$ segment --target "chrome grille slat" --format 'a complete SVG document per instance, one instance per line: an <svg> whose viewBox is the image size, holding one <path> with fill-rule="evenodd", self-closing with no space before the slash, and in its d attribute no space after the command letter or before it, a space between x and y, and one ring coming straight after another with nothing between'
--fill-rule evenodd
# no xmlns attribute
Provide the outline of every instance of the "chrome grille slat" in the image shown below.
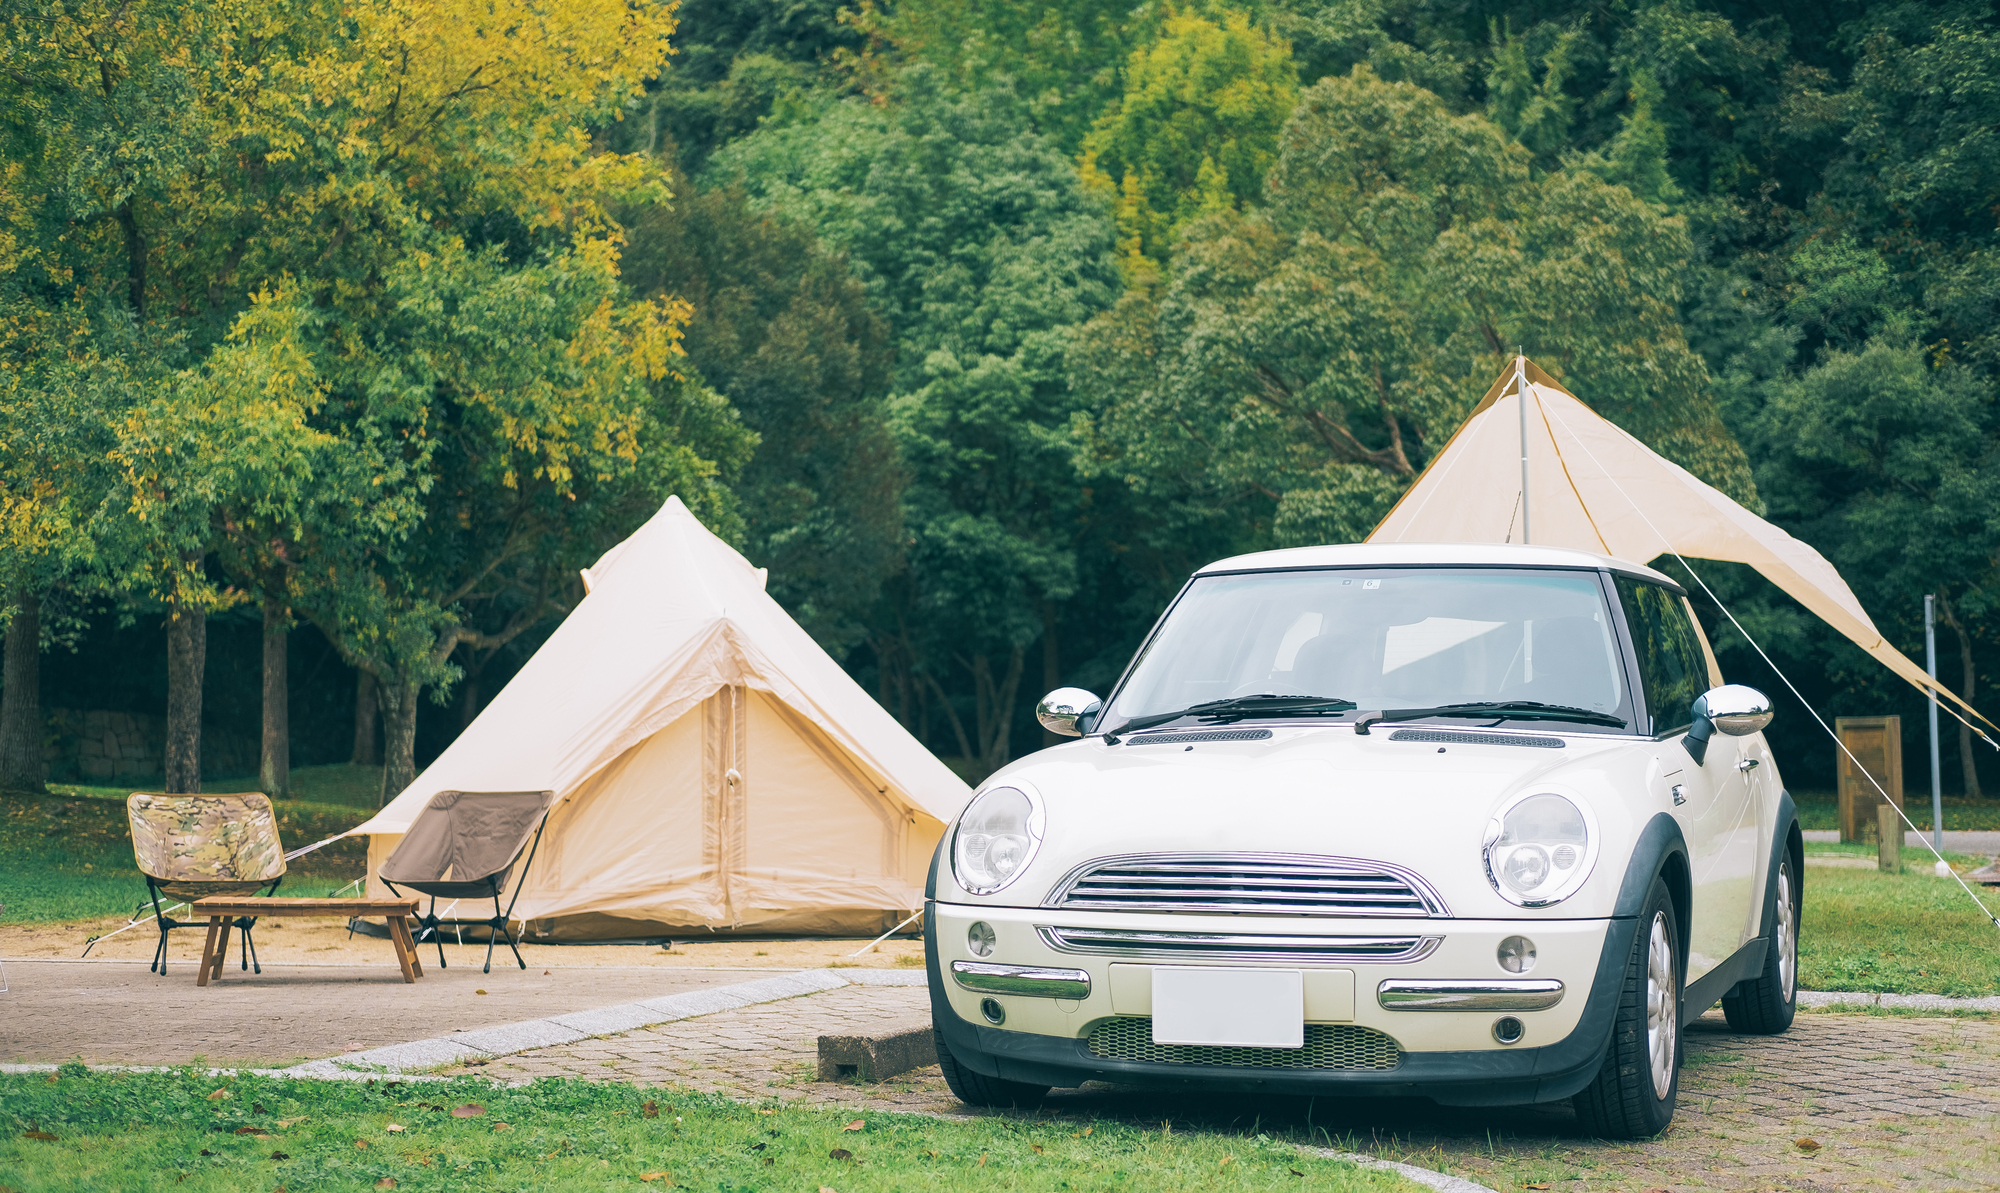
<svg viewBox="0 0 2000 1193"><path fill-rule="evenodd" d="M1308 936L1265 934L1196 933L1038 925L1037 932L1047 946L1056 952L1184 962L1249 961L1301 964L1335 964L1352 962L1403 963L1424 959L1439 946L1443 937L1423 935L1373 936Z"/></svg>
<svg viewBox="0 0 2000 1193"><path fill-rule="evenodd" d="M1077 868L1056 885L1043 905L1074 910L1135 910L1240 915L1422 917L1450 915L1441 898L1416 874L1393 864L1338 857L1288 854L1237 853L1229 854L1146 854L1099 858Z"/></svg>

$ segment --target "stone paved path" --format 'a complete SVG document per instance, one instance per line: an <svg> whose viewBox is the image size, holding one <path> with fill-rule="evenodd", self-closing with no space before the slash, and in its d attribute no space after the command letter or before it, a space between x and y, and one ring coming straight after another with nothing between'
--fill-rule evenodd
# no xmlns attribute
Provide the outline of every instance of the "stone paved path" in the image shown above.
<svg viewBox="0 0 2000 1193"><path fill-rule="evenodd" d="M1311 1129L1323 1143L1453 1172L1507 1191L1543 1181L1560 1190L1988 1190L2000 1188L2000 1021L1803 1013L1790 1033L1777 1037L1737 1037L1713 1011L1691 1029L1678 1118L1664 1138L1641 1144L1610 1144L1582 1137L1567 1107L1461 1111L1421 1102L1165 1095L1100 1085L1053 1093L1041 1113L1175 1123L1175 1130ZM480 1071L499 1077L561 1076L692 1087L740 1098L824 1101L866 1109L965 1115L934 1067L873 1087L815 1082L816 1036L927 1020L929 1006L923 989L852 987L501 1059Z"/></svg>
<svg viewBox="0 0 2000 1193"><path fill-rule="evenodd" d="M425 977L405 985L384 941L378 942L380 964L371 967L265 965L262 975L240 972L232 955L223 978L207 987L195 986L196 963L173 962L165 979L148 972L146 961L70 962L8 960L5 967L11 990L0 998L0 1062L59 1062L75 1058L106 1064L184 1064L199 1058L226 1065L279 1065L384 1045L770 976L760 971L709 969L518 968L496 964L492 974L482 974L477 964L425 969Z"/></svg>

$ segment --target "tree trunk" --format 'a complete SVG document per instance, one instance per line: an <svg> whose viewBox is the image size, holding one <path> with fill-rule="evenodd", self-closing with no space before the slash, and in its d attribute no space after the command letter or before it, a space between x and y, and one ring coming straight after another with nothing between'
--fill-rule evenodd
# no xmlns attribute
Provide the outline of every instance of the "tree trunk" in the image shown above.
<svg viewBox="0 0 2000 1193"><path fill-rule="evenodd" d="M23 588L16 590L16 611L5 636L4 671L0 671L0 758L0 790L46 794L43 749L43 728L39 700L39 596Z"/></svg>
<svg viewBox="0 0 2000 1193"><path fill-rule="evenodd" d="M279 597L267 596L263 604L262 732L260 760L260 787L272 799L289 798L288 623L288 610Z"/></svg>
<svg viewBox="0 0 2000 1193"><path fill-rule="evenodd" d="M414 684L399 682L392 684L378 684L378 691L383 713L384 731L384 773L382 803L386 803L414 781L416 774L414 763L414 739L419 688Z"/></svg>
<svg viewBox="0 0 2000 1193"><path fill-rule="evenodd" d="M168 622L168 691L165 754L165 788L168 793L199 793L201 780L200 747L205 650L206 612L201 609L176 606Z"/></svg>
<svg viewBox="0 0 2000 1193"><path fill-rule="evenodd" d="M478 699L478 682L476 673L468 672L461 681L459 717L459 730L462 734L471 724L476 717L479 710Z"/></svg>
<svg viewBox="0 0 2000 1193"><path fill-rule="evenodd" d="M354 737L351 764L362 766L381 766L381 754L378 742L379 704L375 677L365 669L357 672L354 724Z"/></svg>
<svg viewBox="0 0 2000 1193"><path fill-rule="evenodd" d="M1042 642L1043 684L1044 695L1062 686L1059 662L1056 609L1053 602L1045 600L1042 604L1042 619L1044 630ZM1044 746L1052 746L1067 739L1044 728L1042 735Z"/></svg>
<svg viewBox="0 0 2000 1193"><path fill-rule="evenodd" d="M1946 623L1954 632L1959 644L1962 667L1962 686L1958 695L1969 705L1974 700L1976 675L1970 638L1966 629L1956 616L1949 601L1941 597L1938 605ZM1971 728L1963 718L1959 718L1959 751L1963 777L1965 797L1980 798L1982 794L1977 769Z"/></svg>

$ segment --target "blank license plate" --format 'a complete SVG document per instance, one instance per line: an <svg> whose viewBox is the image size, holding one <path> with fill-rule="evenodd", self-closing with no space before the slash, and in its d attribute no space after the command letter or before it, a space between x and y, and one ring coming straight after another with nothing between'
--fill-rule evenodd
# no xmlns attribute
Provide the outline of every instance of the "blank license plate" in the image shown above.
<svg viewBox="0 0 2000 1193"><path fill-rule="evenodd" d="M1152 972L1152 1035L1155 1043L1290 1048L1303 1048L1303 978L1299 970L1156 966Z"/></svg>

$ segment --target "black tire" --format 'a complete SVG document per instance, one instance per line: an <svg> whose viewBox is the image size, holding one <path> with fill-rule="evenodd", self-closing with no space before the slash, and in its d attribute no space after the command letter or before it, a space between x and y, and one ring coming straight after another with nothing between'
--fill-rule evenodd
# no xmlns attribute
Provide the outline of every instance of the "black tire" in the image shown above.
<svg viewBox="0 0 2000 1193"><path fill-rule="evenodd" d="M960 1100L970 1105L1001 1108L1018 1107L1027 1108L1039 1105L1049 1090L1049 1086L1012 1081L979 1073L958 1064L943 1032L934 1026L935 1046L941 1071L952 1093Z"/></svg>
<svg viewBox="0 0 2000 1193"><path fill-rule="evenodd" d="M1624 971L1615 1014L1610 1046L1594 1082L1571 1098L1582 1129L1606 1139L1640 1139L1654 1137L1666 1128L1674 1116L1684 1045L1680 1021L1686 965L1676 913L1667 885L1657 877L1651 886ZM1658 993L1664 1005L1649 1007L1649 993Z"/></svg>
<svg viewBox="0 0 2000 1193"><path fill-rule="evenodd" d="M1788 850L1780 861L1773 907L1776 913L1770 928L1764 964L1758 977L1740 982L1721 1000L1725 1016L1731 1029L1746 1034L1781 1034L1792 1025L1796 1012L1797 932L1802 904L1802 891L1793 856Z"/></svg>

